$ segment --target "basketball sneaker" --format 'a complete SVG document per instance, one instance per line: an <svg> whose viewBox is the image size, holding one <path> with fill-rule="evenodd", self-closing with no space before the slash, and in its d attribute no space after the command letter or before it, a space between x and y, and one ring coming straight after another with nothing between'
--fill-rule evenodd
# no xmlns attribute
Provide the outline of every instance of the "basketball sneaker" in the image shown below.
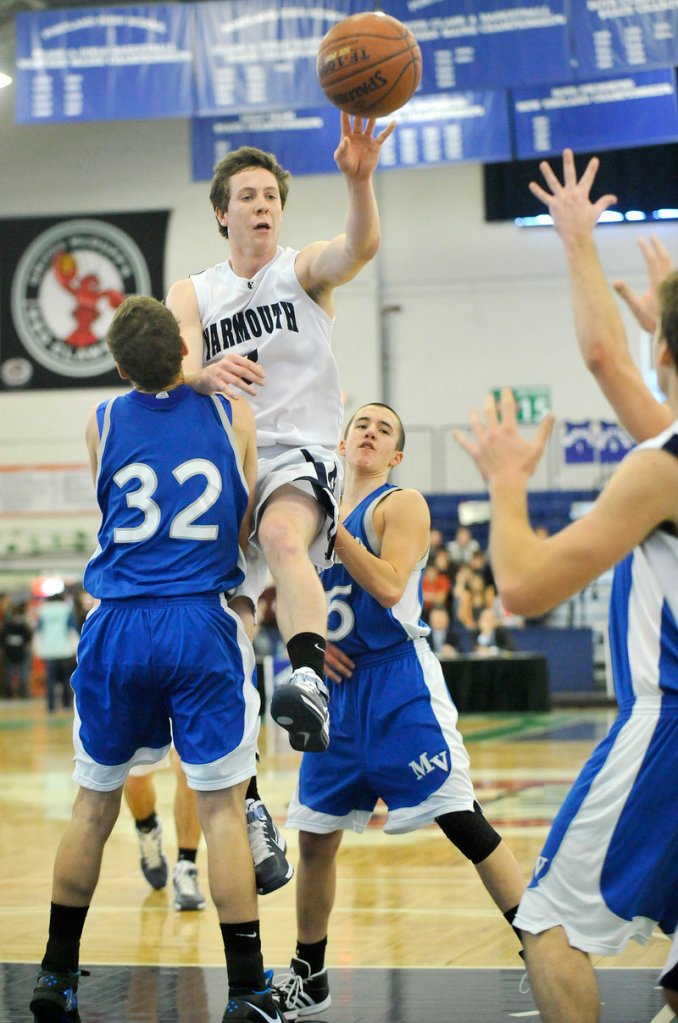
<svg viewBox="0 0 678 1023"><path fill-rule="evenodd" d="M198 885L198 870L194 863L188 860L180 860L174 865L173 876L174 908L180 911L191 911L203 909L207 903Z"/></svg>
<svg viewBox="0 0 678 1023"><path fill-rule="evenodd" d="M37 1023L80 1023L81 1019L78 1010L77 992L79 976L89 976L88 971L81 970L60 972L41 970L38 975L37 981L29 1007Z"/></svg>
<svg viewBox="0 0 678 1023"><path fill-rule="evenodd" d="M329 742L329 713L328 709L329 691L323 680L319 678L312 669L305 667L294 671L288 683L283 683L276 688L271 699L271 715L275 721L290 733L290 743L293 749L308 752L321 752L327 749Z"/></svg>
<svg viewBox="0 0 678 1023"><path fill-rule="evenodd" d="M281 976L275 983L275 989L284 1017L286 1021L313 1016L330 1007L331 999L327 970L325 969L312 975L309 963L297 958L292 958L289 973Z"/></svg>
<svg viewBox="0 0 678 1023"><path fill-rule="evenodd" d="M222 1018L222 1023L285 1023L286 1018L282 1012L279 1001L274 990L271 985L273 970L265 972L265 982L267 986L263 990L234 994L229 994L229 999Z"/></svg>
<svg viewBox="0 0 678 1023"><path fill-rule="evenodd" d="M166 886L168 879L168 862L163 852L162 839L162 825L159 821L156 826L149 831L142 831L137 826L136 831L139 843L140 855L140 866L145 878L152 888L159 890Z"/></svg>
<svg viewBox="0 0 678 1023"><path fill-rule="evenodd" d="M249 798L245 802L248 838L254 864L257 889L258 895L265 895L282 887L292 878L294 870L286 857L286 840L275 824L262 801Z"/></svg>

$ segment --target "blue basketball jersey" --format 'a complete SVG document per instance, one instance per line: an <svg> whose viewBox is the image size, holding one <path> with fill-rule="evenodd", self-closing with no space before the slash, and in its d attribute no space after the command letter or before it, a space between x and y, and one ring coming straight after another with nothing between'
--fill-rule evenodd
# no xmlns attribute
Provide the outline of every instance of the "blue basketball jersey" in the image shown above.
<svg viewBox="0 0 678 1023"><path fill-rule="evenodd" d="M663 694L678 696L678 536L670 523L654 530L615 570L610 608L610 643L616 696L621 707L639 698L658 698ZM678 422L656 437L641 444L635 451L657 447L678 457Z"/></svg>
<svg viewBox="0 0 678 1023"><path fill-rule="evenodd" d="M101 599L225 592L240 584L244 577L244 559L239 547L239 531L247 505L248 492L231 424L231 404L221 395L204 396L183 385L157 395L133 391L98 405L97 416L100 439L97 496L102 515L97 547L84 572L84 586L92 595Z"/></svg>
<svg viewBox="0 0 678 1023"><path fill-rule="evenodd" d="M392 647L409 639L414 639L427 635L430 629L421 621L422 601L421 579L426 559L421 559L414 568L400 601L391 608L383 608L376 599L354 581L335 552L335 565L322 572L321 579L328 601L328 639L339 647L351 658ZM380 547L373 525L373 514L378 503L398 488L390 484L384 484L371 493L350 512L343 524L359 543L377 557L380 553Z"/></svg>

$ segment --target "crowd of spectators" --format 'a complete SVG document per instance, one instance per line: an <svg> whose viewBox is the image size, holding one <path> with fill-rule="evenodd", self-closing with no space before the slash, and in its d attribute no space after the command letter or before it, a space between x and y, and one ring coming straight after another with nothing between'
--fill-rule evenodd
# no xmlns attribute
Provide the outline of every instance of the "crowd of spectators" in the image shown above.
<svg viewBox="0 0 678 1023"><path fill-rule="evenodd" d="M422 579L423 617L431 629L429 643L438 656L447 657L463 654L493 655L516 649L511 627L507 627L508 618L500 602L488 557L467 526L459 525L453 538L446 542L443 533L437 528L431 529L429 557ZM518 624L511 618L510 625Z"/></svg>
<svg viewBox="0 0 678 1023"><path fill-rule="evenodd" d="M92 604L92 598L77 585L66 585L63 580L49 578L53 591L41 592L39 584L42 580L35 579L37 588L15 593L0 593L0 698L26 699L44 693L48 712L53 713L59 706L67 710L73 705L70 678L75 666L75 656L78 638L85 617Z"/></svg>

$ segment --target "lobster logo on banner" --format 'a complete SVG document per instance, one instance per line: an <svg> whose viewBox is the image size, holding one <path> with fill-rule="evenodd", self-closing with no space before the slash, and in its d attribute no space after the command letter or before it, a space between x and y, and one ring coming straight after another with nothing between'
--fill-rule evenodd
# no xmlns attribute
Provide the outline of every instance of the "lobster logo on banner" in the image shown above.
<svg viewBox="0 0 678 1023"><path fill-rule="evenodd" d="M137 244L125 231L105 221L92 219L63 220L39 234L25 250L17 264L11 286L11 312L15 330L26 352L33 360L53 373L72 378L97 377L114 369L114 362L106 345L105 337L115 310L129 294L150 294L151 282L147 261ZM14 358L11 372L20 375L22 360L30 377L33 369L30 361Z"/></svg>

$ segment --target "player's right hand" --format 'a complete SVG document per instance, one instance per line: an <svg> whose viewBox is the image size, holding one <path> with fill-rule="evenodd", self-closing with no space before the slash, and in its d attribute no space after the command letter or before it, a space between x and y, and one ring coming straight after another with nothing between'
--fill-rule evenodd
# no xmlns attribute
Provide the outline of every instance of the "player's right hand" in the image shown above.
<svg viewBox="0 0 678 1023"><path fill-rule="evenodd" d="M241 355L231 352L226 354L218 361L205 366L197 377L193 385L195 389L204 394L222 392L232 399L236 399L240 396L231 389L236 388L248 395L256 395L258 386L262 386L265 382L265 371L259 364Z"/></svg>
<svg viewBox="0 0 678 1023"><path fill-rule="evenodd" d="M645 259L648 277L648 285L644 294L636 293L624 280L614 280L613 285L615 290L627 304L643 330L651 334L655 333L659 316L659 288L662 282L675 268L669 252L656 236L652 235L649 240L639 239L639 245Z"/></svg>
<svg viewBox="0 0 678 1023"><path fill-rule="evenodd" d="M355 664L339 647L328 641L326 645L324 670L327 677L334 682L343 682L345 678L350 678Z"/></svg>

